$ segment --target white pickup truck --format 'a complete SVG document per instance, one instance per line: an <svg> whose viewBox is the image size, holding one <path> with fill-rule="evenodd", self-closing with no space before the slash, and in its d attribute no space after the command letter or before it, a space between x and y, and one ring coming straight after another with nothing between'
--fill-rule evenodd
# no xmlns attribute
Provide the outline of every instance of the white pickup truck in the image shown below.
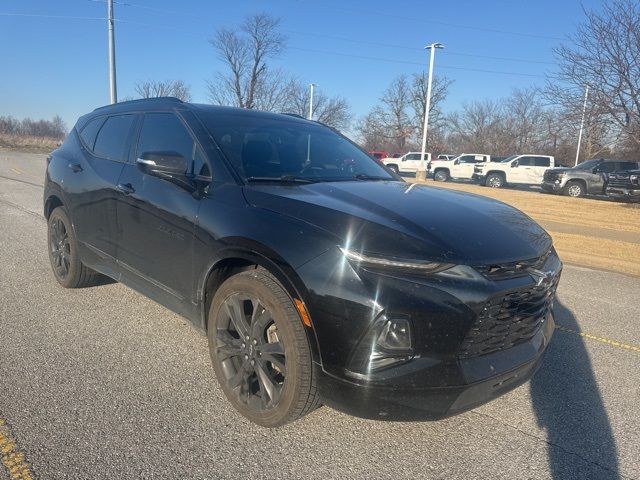
<svg viewBox="0 0 640 480"><path fill-rule="evenodd" d="M380 161L389 168L397 173L414 173L421 169L421 152L409 152L398 158L384 158ZM431 153L425 153L425 167L431 160Z"/></svg>
<svg viewBox="0 0 640 480"><path fill-rule="evenodd" d="M430 163L428 169L429 174L433 175L434 181L446 181L451 178L460 179L471 179L474 172L474 166L479 163L489 163L491 159L490 155L480 154L462 154L452 160L435 160Z"/></svg>
<svg viewBox="0 0 640 480"><path fill-rule="evenodd" d="M543 182L544 172L548 169L555 167L555 160L553 156L537 155L526 154L528 155L513 155L500 162L495 162L477 165L474 168L473 179L483 185L495 188L499 188L507 184L516 184L539 185Z"/></svg>

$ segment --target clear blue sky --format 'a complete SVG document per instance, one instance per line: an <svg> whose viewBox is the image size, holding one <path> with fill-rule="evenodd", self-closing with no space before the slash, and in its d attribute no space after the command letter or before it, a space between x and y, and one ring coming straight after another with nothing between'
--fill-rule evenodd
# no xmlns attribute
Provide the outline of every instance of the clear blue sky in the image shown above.
<svg viewBox="0 0 640 480"><path fill-rule="evenodd" d="M210 0L116 0L116 41L119 97L132 96L135 82L148 79L183 79L191 88L194 102L207 102L206 82L221 66L208 40L217 27L237 25L247 14L266 11L282 18L282 29L288 37L288 49L275 63L288 69L304 81L317 83L329 95L339 94L347 98L357 116L365 114L379 98L383 90L397 74L421 71L426 62L425 44L436 41L445 44L446 49L437 52L436 72L454 80L445 108L451 111L467 101L506 96L512 88L544 83L544 73L554 71L552 48L560 44L583 18L581 3L577 0L469 0L447 1L407 0L352 2L337 0ZM49 118L59 113L71 127L79 115L108 102L106 4L100 0L0 0L0 114L20 117ZM582 0L587 8L597 8L600 3L594 0ZM492 73L473 70L482 70L508 73ZM92 18L55 18L51 16Z"/></svg>

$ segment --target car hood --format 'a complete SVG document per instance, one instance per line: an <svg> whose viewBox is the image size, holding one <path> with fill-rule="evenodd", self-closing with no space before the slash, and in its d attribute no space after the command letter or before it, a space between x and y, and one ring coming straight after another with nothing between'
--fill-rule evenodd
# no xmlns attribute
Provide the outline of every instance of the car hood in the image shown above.
<svg viewBox="0 0 640 480"><path fill-rule="evenodd" d="M503 203L481 196L397 181L350 181L346 182L323 182L304 185L252 185L245 187L245 195L251 205L298 219L318 227L334 237L337 245L346 246L369 253L402 258L426 259L461 264L476 265L536 258L551 249L551 238L538 224L521 212Z"/></svg>

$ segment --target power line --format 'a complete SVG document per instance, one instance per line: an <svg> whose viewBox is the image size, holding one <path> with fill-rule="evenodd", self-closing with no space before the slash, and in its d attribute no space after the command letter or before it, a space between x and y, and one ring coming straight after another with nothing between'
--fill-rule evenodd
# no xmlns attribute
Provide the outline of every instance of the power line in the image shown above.
<svg viewBox="0 0 640 480"><path fill-rule="evenodd" d="M423 63L418 62L394 59L353 54L349 54L341 52L319 50L313 49L309 49L298 47L287 47L290 49L323 54L370 60L392 63L416 65L423 66ZM518 76L545 78L545 75L539 74L531 74L519 72L500 71L496 70L482 69L464 67L443 65L439 65L438 68L465 71L499 74Z"/></svg>
<svg viewBox="0 0 640 480"><path fill-rule="evenodd" d="M21 13L5 12L0 12L0 16L17 17L26 17L45 18L64 19L87 20L98 20L102 21L106 20L106 17L96 17L76 16L60 15L38 14Z"/></svg>

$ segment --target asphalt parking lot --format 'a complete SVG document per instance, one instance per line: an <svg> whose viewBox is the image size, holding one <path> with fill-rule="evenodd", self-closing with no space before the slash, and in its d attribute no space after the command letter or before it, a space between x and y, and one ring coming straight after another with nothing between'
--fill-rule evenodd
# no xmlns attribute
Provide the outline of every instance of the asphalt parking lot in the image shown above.
<svg viewBox="0 0 640 480"><path fill-rule="evenodd" d="M640 478L640 311L640 278L565 265L555 310L558 329L541 370L531 382L473 411L436 423L388 423L352 418L324 407L295 423L273 431L254 426L236 413L226 401L213 376L205 336L180 317L115 282L82 290L64 290L54 281L48 263L41 205L44 156L0 152L0 427L0 478L168 478L530 478L535 479Z"/></svg>

